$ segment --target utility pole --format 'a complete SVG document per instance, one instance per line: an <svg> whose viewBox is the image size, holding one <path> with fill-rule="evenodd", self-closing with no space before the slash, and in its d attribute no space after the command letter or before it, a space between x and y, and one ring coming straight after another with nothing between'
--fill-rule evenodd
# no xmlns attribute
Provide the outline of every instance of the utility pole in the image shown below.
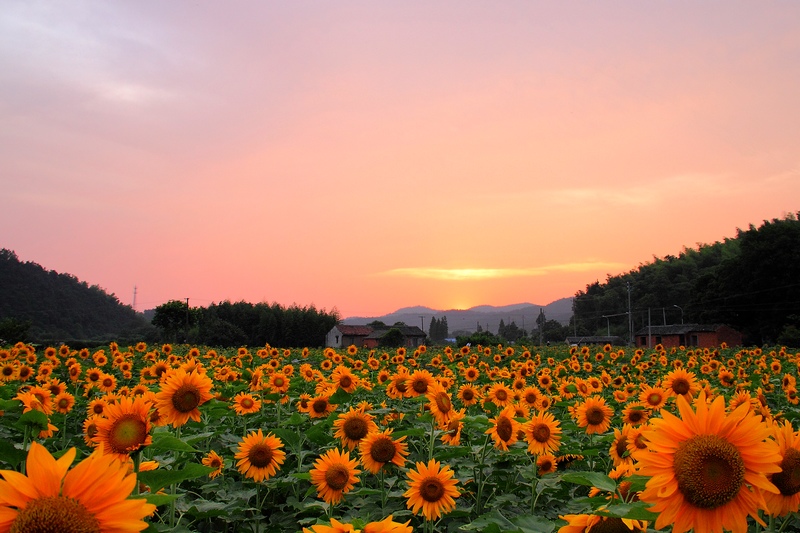
<svg viewBox="0 0 800 533"><path fill-rule="evenodd" d="M133 293L132 307L135 312L136 309L136 303L137 291L137 287L135 284L134 288Z"/></svg>
<svg viewBox="0 0 800 533"><path fill-rule="evenodd" d="M186 308L186 328L185 341L188 342L189 322L189 316L190 318L189 311L189 297L185 298L187 307Z"/></svg>
<svg viewBox="0 0 800 533"><path fill-rule="evenodd" d="M419 317L421 320L421 328L423 332L425 331L424 328L424 315L419 315Z"/></svg>
<svg viewBox="0 0 800 533"><path fill-rule="evenodd" d="M629 345L633 346L633 326L631 310L631 286L630 282L626 282L627 287L628 301L628 316L629 338Z"/></svg>

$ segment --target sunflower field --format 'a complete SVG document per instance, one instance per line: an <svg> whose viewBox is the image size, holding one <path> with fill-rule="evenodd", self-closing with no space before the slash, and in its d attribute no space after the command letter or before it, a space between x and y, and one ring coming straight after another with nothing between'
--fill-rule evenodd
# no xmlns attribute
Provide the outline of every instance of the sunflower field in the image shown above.
<svg viewBox="0 0 800 533"><path fill-rule="evenodd" d="M0 349L0 531L119 532L444 532L593 533L653 531L694 532L800 531L800 439L796 382L800 355L784 348L669 348L477 346L382 349L278 349L270 346L232 350L187 345L74 347L17 345Z"/></svg>

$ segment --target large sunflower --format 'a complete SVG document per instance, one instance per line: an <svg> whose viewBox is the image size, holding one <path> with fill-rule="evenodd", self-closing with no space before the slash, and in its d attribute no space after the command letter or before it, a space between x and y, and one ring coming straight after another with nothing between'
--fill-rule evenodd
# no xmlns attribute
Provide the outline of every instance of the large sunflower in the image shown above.
<svg viewBox="0 0 800 533"><path fill-rule="evenodd" d="M257 482L267 479L275 474L285 460L285 452L279 449L283 447L282 441L271 433L265 436L260 428L257 432L253 431L239 443L237 452L234 457L237 461L237 469L247 477Z"/></svg>
<svg viewBox="0 0 800 533"><path fill-rule="evenodd" d="M261 400L252 394L245 392L240 392L233 397L231 409L234 409L237 415L253 414L260 411L262 404Z"/></svg>
<svg viewBox="0 0 800 533"><path fill-rule="evenodd" d="M789 513L796 513L800 504L800 433L794 431L791 422L786 421L782 424L774 423L772 429L773 436L779 447L779 452L782 457L780 462L781 472L775 473L768 477L777 488L780 492L776 494L768 492L764 493L766 503L770 514L774 516L784 516Z"/></svg>
<svg viewBox="0 0 800 533"><path fill-rule="evenodd" d="M358 408L351 407L347 413L341 413L333 423L335 430L334 437L340 439L342 443L350 450L354 449L368 434L378 431L378 427L374 420L374 416Z"/></svg>
<svg viewBox="0 0 800 533"><path fill-rule="evenodd" d="M450 396L444 387L440 383L435 383L427 392L426 397L429 401L428 406L438 425L443 426L447 424L454 411Z"/></svg>
<svg viewBox="0 0 800 533"><path fill-rule="evenodd" d="M538 455L548 453L555 453L560 448L561 432L560 424L550 412L544 411L540 411L527 422L522 427L528 447L530 453Z"/></svg>
<svg viewBox="0 0 800 533"><path fill-rule="evenodd" d="M660 529L671 524L673 533L682 533L690 529L697 533L721 533L723 529L739 533L746 532L748 514L761 524L757 509L767 507L759 489L771 492L779 490L767 479L766 474L779 472L781 459L778 446L770 437L770 428L744 404L726 415L725 399L721 395L708 404L705 393L701 392L695 402L694 410L683 397L678 397L677 404L681 418L664 411L659 419L651 419L649 429L643 434L649 442L650 451L637 454L640 474L651 477L640 496L641 500L653 504L651 510L659 514L654 527Z"/></svg>
<svg viewBox="0 0 800 533"><path fill-rule="evenodd" d="M491 436L497 448L507 452L509 446L515 443L518 439L518 433L522 425L515 418L516 411L513 406L509 405L504 408L495 418L489 420L493 425L484 432Z"/></svg>
<svg viewBox="0 0 800 533"><path fill-rule="evenodd" d="M576 419L578 426L585 428L586 434L605 433L610 426L613 411L606 403L604 398L596 395L594 395L577 405L575 410L576 414Z"/></svg>
<svg viewBox="0 0 800 533"><path fill-rule="evenodd" d="M161 389L156 395L156 407L165 419L165 423L172 424L174 428L186 424L190 418L195 421L200 421L199 406L213 398L210 392L212 385L212 380L205 374L194 372L187 373L184 369L177 369L167 374L161 385Z"/></svg>
<svg viewBox="0 0 800 533"><path fill-rule="evenodd" d="M424 395L428 392L429 388L433 387L436 381L433 375L428 370L420 369L415 371L408 377L407 388L405 393L406 397L415 397Z"/></svg>
<svg viewBox="0 0 800 533"><path fill-rule="evenodd" d="M675 396L683 396L688 402L700 391L701 387L698 382L695 374L682 368L676 368L667 374L662 381L662 387Z"/></svg>
<svg viewBox="0 0 800 533"><path fill-rule="evenodd" d="M455 499L461 495L455 485L459 482L454 477L454 473L448 465L442 466L436 459L431 459L427 464L420 462L416 463L416 470L412 469L407 473L409 489L403 494L407 499L407 506L415 515L421 511L426 520L434 520L451 511L455 508Z"/></svg>
<svg viewBox="0 0 800 533"><path fill-rule="evenodd" d="M127 460L130 454L151 444L152 438L150 434L151 426L149 411L151 407L150 402L140 396L136 397L123 397L118 402L110 404L105 408L104 415L96 421L96 434L92 437L95 442L103 445L105 453L114 455L119 459L123 461Z"/></svg>
<svg viewBox="0 0 800 533"><path fill-rule="evenodd" d="M404 441L407 436L403 436L395 440L391 436L393 430L389 428L380 433L376 432L370 434L360 442L359 447L361 462L367 470L376 475L381 468L390 463L402 468L405 463L405 459L408 454L407 445Z"/></svg>
<svg viewBox="0 0 800 533"><path fill-rule="evenodd" d="M350 491L359 480L360 470L356 468L358 464L356 459L350 459L349 452L333 448L316 460L310 472L312 484L316 487L318 494L326 503L335 504L342 500L344 494Z"/></svg>
<svg viewBox="0 0 800 533"><path fill-rule="evenodd" d="M33 442L28 453L26 475L7 470L0 471L4 481L0 481L0 531L48 531L102 533L108 531L124 533L141 531L147 527L143 519L155 511L155 506L142 499L128 499L136 484L136 476L128 473L128 466L99 449L69 470L77 452L73 447L57 460L40 444Z"/></svg>

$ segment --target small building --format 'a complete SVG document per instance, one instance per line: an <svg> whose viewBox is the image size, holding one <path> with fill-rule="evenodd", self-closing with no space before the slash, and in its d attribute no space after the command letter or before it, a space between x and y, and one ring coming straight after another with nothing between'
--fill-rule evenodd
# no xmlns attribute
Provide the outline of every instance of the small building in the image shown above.
<svg viewBox="0 0 800 533"><path fill-rule="evenodd" d="M374 331L364 339L364 346L371 349L377 347L380 343L382 337L391 329L399 329L403 337L403 346L407 348L415 348L425 344L428 335L420 328L416 326L404 326L383 326L374 328Z"/></svg>
<svg viewBox="0 0 800 533"><path fill-rule="evenodd" d="M326 347L341 348L353 345L360 347L364 346L364 339L373 332L373 327L364 325L350 325L338 324L330 330L326 336Z"/></svg>
<svg viewBox="0 0 800 533"><path fill-rule="evenodd" d="M567 344L571 346L598 345L604 345L608 344L614 346L620 346L626 344L620 336L571 336L566 338Z"/></svg>
<svg viewBox="0 0 800 533"><path fill-rule="evenodd" d="M742 334L727 325L719 324L681 324L679 325L663 325L644 327L635 333L636 345L643 348L651 348L659 344L666 348L681 347L679 346L711 348L717 347L724 343L730 346L742 346Z"/></svg>
<svg viewBox="0 0 800 533"><path fill-rule="evenodd" d="M391 329L399 329L403 336L403 346L410 348L415 348L425 344L428 335L419 327L402 325L392 326L347 325L337 324L326 334L326 347L343 348L353 345L357 347L374 348L380 344L380 339Z"/></svg>

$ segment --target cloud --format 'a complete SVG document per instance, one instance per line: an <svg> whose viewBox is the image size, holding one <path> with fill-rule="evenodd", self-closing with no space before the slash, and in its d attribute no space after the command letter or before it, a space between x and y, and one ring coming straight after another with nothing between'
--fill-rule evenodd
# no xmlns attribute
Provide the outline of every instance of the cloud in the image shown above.
<svg viewBox="0 0 800 533"><path fill-rule="evenodd" d="M415 267L393 269L380 273L380 275L426 279L431 279L443 281L478 281L492 279L520 277L532 277L543 276L556 273L573 272L588 272L601 270L614 271L625 268L630 265L613 262L587 261L589 262L568 263L538 267L520 268L453 268Z"/></svg>

